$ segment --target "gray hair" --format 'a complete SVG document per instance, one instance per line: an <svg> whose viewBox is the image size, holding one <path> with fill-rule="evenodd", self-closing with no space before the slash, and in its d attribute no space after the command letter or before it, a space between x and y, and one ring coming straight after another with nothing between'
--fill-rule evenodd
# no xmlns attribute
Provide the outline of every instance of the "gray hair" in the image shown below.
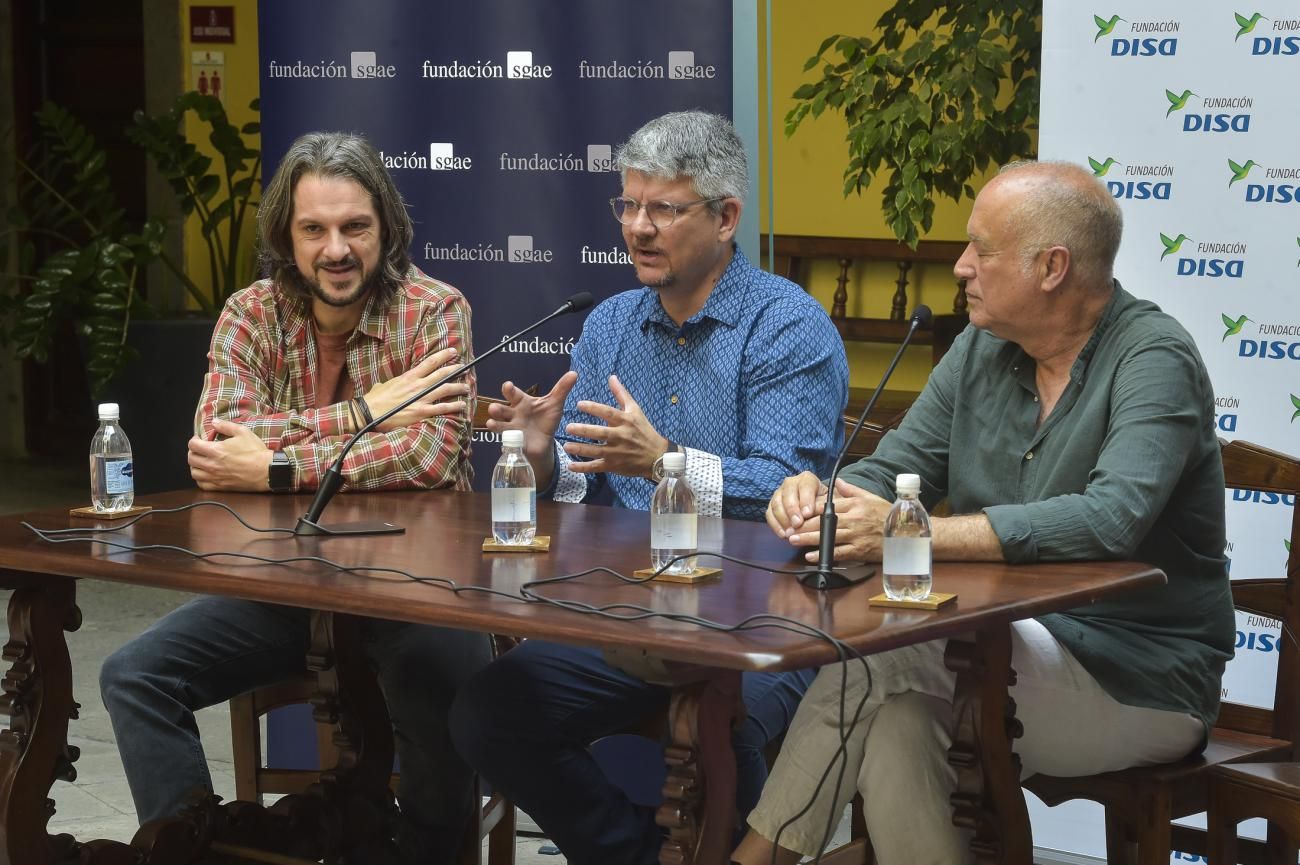
<svg viewBox="0 0 1300 865"><path fill-rule="evenodd" d="M1028 269L1039 252L1054 246L1062 246L1069 250L1071 265L1083 283L1097 287L1109 287L1113 274L1113 266L1121 241L1123 218L1119 205L1100 180L1081 166L1063 161L1019 161L1002 167L998 177L1024 174L1038 182L1025 184L1008 217L1010 226L1019 241L1022 266Z"/></svg>
<svg viewBox="0 0 1300 865"><path fill-rule="evenodd" d="M298 272L295 262L290 226L294 207L294 194L298 181L305 175L353 180L368 193L379 220L381 232L381 250L378 283L386 293L394 290L406 280L410 265L408 250L413 237L413 227L402 198L375 148L361 135L339 132L313 132L301 136L292 143L262 195L257 218L260 261L276 283L300 298L310 298L304 276Z"/></svg>
<svg viewBox="0 0 1300 865"><path fill-rule="evenodd" d="M665 179L689 178L697 194L702 198L729 197L744 200L748 191L749 179L745 148L730 120L720 115L697 110L670 113L651 120L635 132L617 149L616 162L626 184L628 170L636 171L651 177ZM720 212L722 202L715 202L709 206L716 212Z"/></svg>

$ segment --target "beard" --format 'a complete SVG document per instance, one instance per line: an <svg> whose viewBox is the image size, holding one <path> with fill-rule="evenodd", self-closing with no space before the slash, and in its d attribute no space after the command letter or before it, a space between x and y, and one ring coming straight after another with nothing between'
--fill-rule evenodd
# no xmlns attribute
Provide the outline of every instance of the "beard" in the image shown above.
<svg viewBox="0 0 1300 865"><path fill-rule="evenodd" d="M318 262L311 278L299 273L300 279L313 298L329 306L341 308L351 306L359 301L380 284L380 271L366 273L360 260L354 256L350 256L338 262ZM360 275L356 288L344 295L332 294L326 291L320 279L315 275L323 265L345 264L352 265Z"/></svg>

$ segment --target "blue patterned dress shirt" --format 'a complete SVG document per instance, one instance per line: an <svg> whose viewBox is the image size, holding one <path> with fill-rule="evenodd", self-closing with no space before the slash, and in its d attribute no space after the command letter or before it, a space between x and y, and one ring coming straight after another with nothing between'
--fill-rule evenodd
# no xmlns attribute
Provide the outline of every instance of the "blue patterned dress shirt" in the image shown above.
<svg viewBox="0 0 1300 865"><path fill-rule="evenodd" d="M576 409L579 399L618 405L608 385L609 374L617 375L659 435L687 448L687 476L697 494L700 514L760 520L771 496L783 479L807 469L821 476L828 474L843 439L843 412L847 401L848 369L842 341L822 306L794 283L754 267L737 248L732 259L701 310L678 327L664 311L655 290L644 287L619 294L599 304L587 318L570 363L580 377L567 400L557 435L557 464L551 489L542 492L567 501L593 500L608 487L616 506L648 511L655 483L647 479L606 473L587 475L568 470L571 459L558 445L579 440L564 433L568 423L604 423Z"/></svg>

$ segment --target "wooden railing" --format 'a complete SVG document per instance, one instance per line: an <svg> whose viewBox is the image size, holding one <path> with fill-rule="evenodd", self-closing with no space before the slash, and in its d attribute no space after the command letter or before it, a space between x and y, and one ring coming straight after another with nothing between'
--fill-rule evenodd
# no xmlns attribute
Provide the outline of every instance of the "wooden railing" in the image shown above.
<svg viewBox="0 0 1300 865"><path fill-rule="evenodd" d="M807 289L814 260L829 260L838 263L837 287L832 300L830 315L844 341L896 343L902 340L908 329L909 311L913 305L908 293L912 268L918 264L954 265L967 244L957 241L921 241L915 251L896 241L876 239L786 235L775 235L775 271ZM858 262L891 262L897 267L896 287L887 315L876 317L847 316L850 270ZM936 365L967 322L967 304L963 282L954 279L954 295L950 310L935 309L933 329L915 334L913 343L932 346L932 363ZM764 264L767 260L768 237L763 235L760 247Z"/></svg>

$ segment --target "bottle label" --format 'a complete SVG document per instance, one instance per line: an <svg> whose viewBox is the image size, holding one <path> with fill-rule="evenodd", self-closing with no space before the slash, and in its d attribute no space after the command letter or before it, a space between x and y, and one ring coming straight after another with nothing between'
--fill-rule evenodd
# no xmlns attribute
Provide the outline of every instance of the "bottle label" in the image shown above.
<svg viewBox="0 0 1300 865"><path fill-rule="evenodd" d="M695 549L697 545L697 514L653 514L651 524L651 546L655 549L663 549L680 550Z"/></svg>
<svg viewBox="0 0 1300 865"><path fill-rule="evenodd" d="M491 492L492 514L492 522L522 522L535 521L535 488L493 488Z"/></svg>
<svg viewBox="0 0 1300 865"><path fill-rule="evenodd" d="M883 544L883 573L891 575L929 575L932 569L931 548L932 539L928 537L885 537Z"/></svg>
<svg viewBox="0 0 1300 865"><path fill-rule="evenodd" d="M133 461L129 459L110 458L104 460L105 490L109 496L133 493Z"/></svg>

